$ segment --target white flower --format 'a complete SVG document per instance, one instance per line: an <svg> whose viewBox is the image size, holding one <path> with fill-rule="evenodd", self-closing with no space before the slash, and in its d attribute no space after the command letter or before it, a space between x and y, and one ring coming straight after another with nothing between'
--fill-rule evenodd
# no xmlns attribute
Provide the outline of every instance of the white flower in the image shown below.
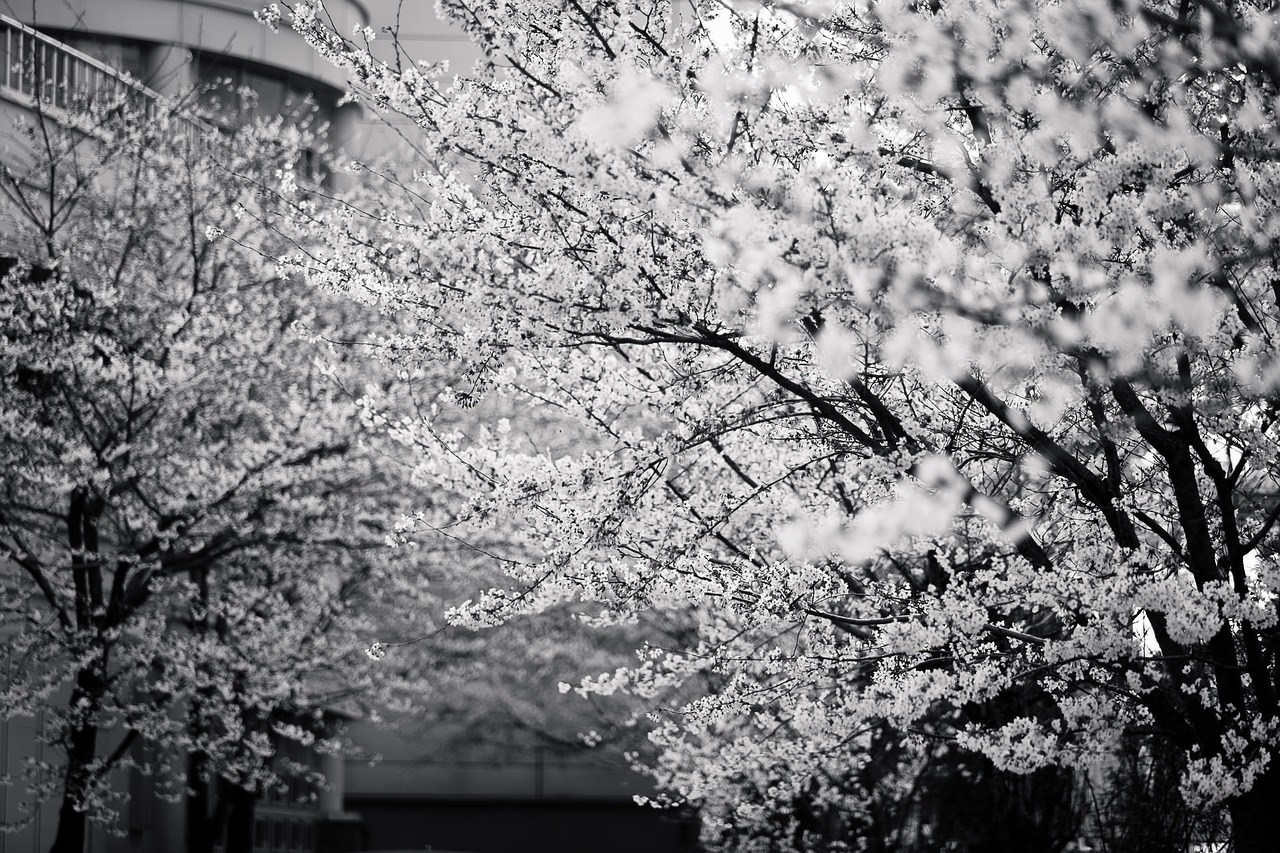
<svg viewBox="0 0 1280 853"><path fill-rule="evenodd" d="M253 13L256 20L260 23L269 28L273 33L278 32L278 28L281 18L280 10L278 4L272 3L266 7Z"/></svg>

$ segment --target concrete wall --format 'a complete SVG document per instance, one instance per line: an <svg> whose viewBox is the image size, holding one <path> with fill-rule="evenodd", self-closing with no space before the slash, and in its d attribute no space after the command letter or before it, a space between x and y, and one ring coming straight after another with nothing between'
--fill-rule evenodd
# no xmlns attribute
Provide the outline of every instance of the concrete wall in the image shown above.
<svg viewBox="0 0 1280 853"><path fill-rule="evenodd" d="M188 58L182 51L201 51L257 62L311 78L341 90L347 84L343 72L318 57L300 37L283 27L276 35L253 20L253 12L266 4L257 0L0 0L0 11L38 29L74 30L94 34L144 41L178 48L171 62L178 64ZM369 23L367 8L355 0L326 0L338 28L348 34L353 26Z"/></svg>
<svg viewBox="0 0 1280 853"><path fill-rule="evenodd" d="M317 81L336 90L346 90L345 73L320 58L296 35L283 26L275 35L251 17L266 0L0 0L0 11L38 29L79 32L152 43L147 52L145 83L163 94L174 95L195 85L197 52L250 61ZM349 34L355 25L368 25L379 34L373 46L379 58L393 59L392 39L382 28L396 28L407 55L415 61L447 63L452 73L467 73L480 54L463 34L436 16L433 3L426 0L326 0L339 31ZM400 117L380 115L371 110L349 105L334 115L331 137L344 157L370 161L386 155L404 156L403 136L414 137L414 127Z"/></svg>
<svg viewBox="0 0 1280 853"><path fill-rule="evenodd" d="M540 802L513 800L421 800L405 798L351 798L349 804L364 817L368 849L386 851L432 850L465 853L691 853L697 849L697 823L679 815L625 803L595 800L548 800Z"/></svg>
<svg viewBox="0 0 1280 853"><path fill-rule="evenodd" d="M647 780L630 770L615 750L596 750L567 753L497 730L486 744L459 743L445 725L405 732L359 724L351 726L351 738L369 754L382 754L382 761L349 760L346 769L346 810L362 817L370 850L440 849L470 853L650 853L678 853L693 849L697 825L683 816L636 805L632 796L653 790Z"/></svg>

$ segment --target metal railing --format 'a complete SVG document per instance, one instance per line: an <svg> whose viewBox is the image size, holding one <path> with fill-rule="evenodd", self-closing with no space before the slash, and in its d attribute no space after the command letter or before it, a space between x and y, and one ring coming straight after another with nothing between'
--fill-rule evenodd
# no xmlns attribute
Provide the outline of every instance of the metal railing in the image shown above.
<svg viewBox="0 0 1280 853"><path fill-rule="evenodd" d="M131 77L85 54L10 17L0 14L0 90L16 100L52 113L68 114L95 108L102 110L129 110L146 122L153 120L165 109L163 97ZM217 127L193 115L176 115L181 132L191 143L204 146L217 136Z"/></svg>

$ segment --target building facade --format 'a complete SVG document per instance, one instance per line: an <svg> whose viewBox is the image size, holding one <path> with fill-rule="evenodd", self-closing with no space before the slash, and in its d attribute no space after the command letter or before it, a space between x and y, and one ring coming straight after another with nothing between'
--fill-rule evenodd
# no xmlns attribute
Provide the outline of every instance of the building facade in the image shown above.
<svg viewBox="0 0 1280 853"><path fill-rule="evenodd" d="M438 850L484 853L692 853L697 849L698 825L687 813L636 805L635 794L654 794L652 783L630 769L620 746L574 749L498 718L468 731L464 725L441 720L392 728L353 723L350 736L370 754L381 755L379 762L348 760L345 775L345 807L362 818L368 848L381 851Z"/></svg>
<svg viewBox="0 0 1280 853"><path fill-rule="evenodd" d="M361 112L358 104L337 105L347 83L342 72L316 55L299 36L285 28L275 34L255 21L252 14L263 6L259 0L5 0L0 0L0 9L11 18L38 31L165 96L180 96L202 87L214 87L202 96L202 104L216 119L230 123L241 119L252 107L234 93L245 88L256 93L255 113L266 116L299 114L306 97L314 99L320 122L329 126L329 145L347 152L360 144ZM369 11L358 0L328 0L326 5L341 31L370 24Z"/></svg>

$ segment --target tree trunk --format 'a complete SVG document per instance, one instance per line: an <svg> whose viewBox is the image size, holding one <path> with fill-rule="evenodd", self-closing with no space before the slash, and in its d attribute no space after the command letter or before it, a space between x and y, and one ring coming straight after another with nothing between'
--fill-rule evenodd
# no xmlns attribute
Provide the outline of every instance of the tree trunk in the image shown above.
<svg viewBox="0 0 1280 853"><path fill-rule="evenodd" d="M206 766L208 758L201 752L195 751L188 758L187 786L189 791L186 802L186 837L188 853L212 853L216 839L216 828L209 809L210 791L210 784Z"/></svg>
<svg viewBox="0 0 1280 853"><path fill-rule="evenodd" d="M93 782L92 764L96 758L98 727L95 719L100 705L107 667L107 649L99 644L97 659L78 671L68 707L68 731L64 737L67 754L63 798L59 811L57 828L50 853L83 853L87 838L87 805ZM71 549L75 597L76 627L82 631L94 628L97 611L102 607L101 571L96 562L98 551L97 515L102 511L101 499L91 498L88 488L78 487L72 491L67 515L68 543ZM95 560L86 560L90 554Z"/></svg>
<svg viewBox="0 0 1280 853"><path fill-rule="evenodd" d="M82 670L78 675L69 707L73 716L72 728L67 737L67 758L63 799L59 810L56 834L49 853L83 853L87 836L87 813L84 807L91 787L92 777L91 765L96 756L98 728L94 720L98 704L96 685L98 680L96 674L89 670Z"/></svg>
<svg viewBox="0 0 1280 853"><path fill-rule="evenodd" d="M1255 782L1254 786L1248 793L1232 799L1228 804L1232 825L1232 833L1236 853L1275 853L1280 835L1280 770L1274 757L1270 766Z"/></svg>
<svg viewBox="0 0 1280 853"><path fill-rule="evenodd" d="M188 760L187 839L187 853L212 853L225 815L227 798L225 790L218 789L216 814L210 815L211 775L209 771L210 757L205 751L192 750ZM192 632L201 636L208 634L210 597L208 566L198 565L191 569L190 578L198 590L199 610L192 613ZM196 744L210 731L206 720L208 700L213 688L202 688L192 697L187 717L189 733ZM200 667L201 672L208 675L204 668Z"/></svg>
<svg viewBox="0 0 1280 853"><path fill-rule="evenodd" d="M225 850L229 853L250 853L254 848L254 822L257 792L229 782L223 782L225 795L229 803L229 813L227 821L227 838Z"/></svg>

